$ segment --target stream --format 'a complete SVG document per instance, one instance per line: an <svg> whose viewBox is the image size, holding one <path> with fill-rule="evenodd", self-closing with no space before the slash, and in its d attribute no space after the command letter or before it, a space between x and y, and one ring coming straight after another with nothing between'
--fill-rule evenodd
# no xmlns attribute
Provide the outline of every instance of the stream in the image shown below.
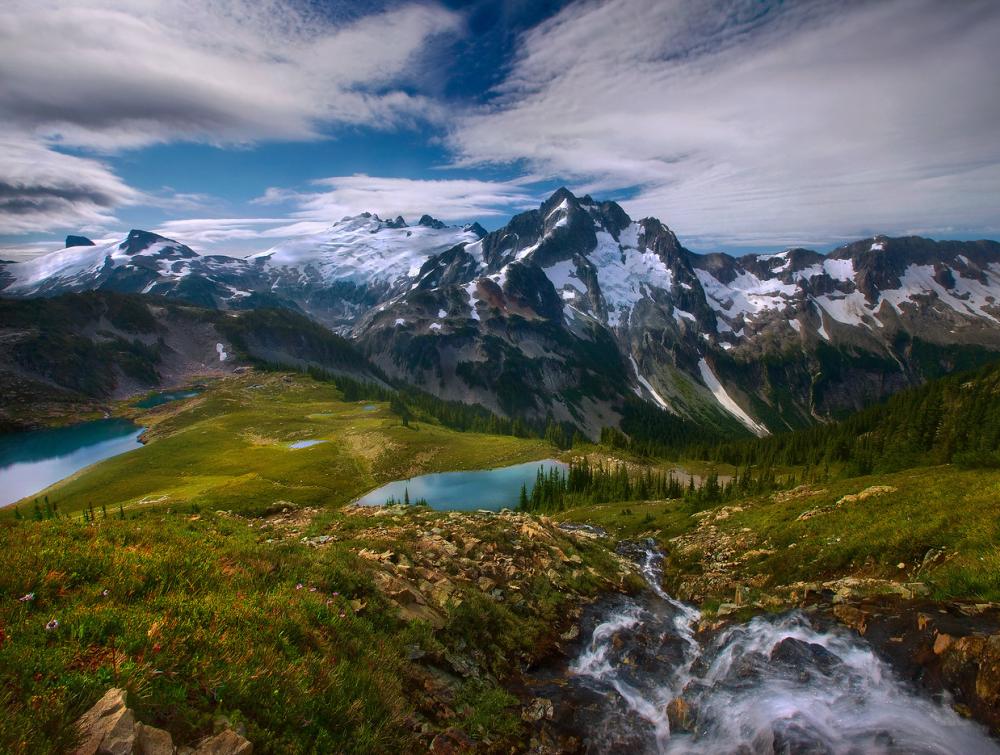
<svg viewBox="0 0 1000 755"><path fill-rule="evenodd" d="M540 671L532 686L554 705L552 728L563 735L571 734L585 753L682 753L701 754L802 753L830 755L907 754L945 755L1000 753L1000 747L981 726L958 716L951 708L912 689L858 636L838 626L817 627L803 611L761 616L702 638L695 631L700 615L696 609L672 598L662 588L661 555L651 543L630 543L621 550L638 562L650 589L637 596L615 596L592 606L583 614L579 649L564 667Z"/></svg>

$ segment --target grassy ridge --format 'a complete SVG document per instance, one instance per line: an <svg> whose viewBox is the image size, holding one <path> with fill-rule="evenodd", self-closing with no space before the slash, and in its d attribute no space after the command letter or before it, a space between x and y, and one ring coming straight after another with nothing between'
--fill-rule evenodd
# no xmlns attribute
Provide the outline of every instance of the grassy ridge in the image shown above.
<svg viewBox="0 0 1000 755"><path fill-rule="evenodd" d="M153 503L174 503L237 511L260 511L281 500L300 505L325 506L342 504L385 482L428 472L500 466L549 457L556 449L544 441L456 432L430 423L410 422L406 428L385 404L345 403L334 385L291 374L253 374L215 382L202 396L134 415L137 422L151 425L147 446L96 465L44 491L63 513L79 511L90 505L128 509ZM322 445L292 450L289 443L307 439L323 440Z"/></svg>
<svg viewBox="0 0 1000 755"><path fill-rule="evenodd" d="M992 470L966 470L951 466L916 468L891 474L847 478L727 503L725 507L699 509L681 500L619 503L579 507L559 514L560 519L598 524L623 537L653 536L665 543L675 582L720 568L712 559L729 539L735 558L721 582L724 600L731 598L730 587L736 583L755 583L765 592L797 582L811 582L857 576L898 582L917 581L926 584L935 598L1000 601L1000 475ZM858 501L841 500L878 485L889 490Z"/></svg>
<svg viewBox="0 0 1000 755"><path fill-rule="evenodd" d="M256 752L394 752L425 748L436 731L456 725L486 750L505 751L520 732L520 708L498 681L542 651L581 594L595 594L614 586L619 566L603 546L535 526L525 531L518 518L411 510L387 516L332 511L289 529L275 520L213 514L168 513L162 505L84 525L79 519L0 523L0 545L8 555L0 577L0 752L28 754L68 751L73 741L72 722L112 685L124 687L141 720L170 730L177 742L188 743L210 731L217 715L244 726ZM424 592L432 618L404 616L384 581ZM516 577L500 582L506 597L489 596L478 584L484 569L517 563ZM437 557L432 547L462 548L472 558ZM316 549L302 542L301 536L322 533L331 539ZM395 562L371 560L371 553L391 549ZM444 537L427 535L448 528Z"/></svg>

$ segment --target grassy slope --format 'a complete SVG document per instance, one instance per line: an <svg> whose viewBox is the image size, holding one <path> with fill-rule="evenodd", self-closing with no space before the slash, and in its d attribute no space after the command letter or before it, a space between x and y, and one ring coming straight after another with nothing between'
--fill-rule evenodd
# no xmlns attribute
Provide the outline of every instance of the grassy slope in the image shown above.
<svg viewBox="0 0 1000 755"><path fill-rule="evenodd" d="M723 517L707 517L718 533L733 539L742 551L767 550L733 567L730 582L761 581L770 590L799 581L829 580L854 575L905 582L918 580L930 586L934 597L1000 601L1000 473L995 470L963 470L950 466L916 468L891 474L836 480L791 497L782 494L726 503ZM585 506L558 514L559 519L597 523L624 537L654 536L666 543L677 576L710 570L715 549L721 547L721 537L711 535L702 523L706 518L679 500ZM835 505L842 496L856 493L875 485L895 487L896 491L862 501ZM927 552L942 548L947 555L920 569ZM684 534L692 546L681 555L670 540ZM799 521L798 517L806 511L833 506L830 511Z"/></svg>
<svg viewBox="0 0 1000 755"><path fill-rule="evenodd" d="M141 720L169 729L178 743L190 743L211 730L214 716L223 715L245 725L256 752L392 752L425 748L437 729L459 726L484 749L503 749L520 734L520 708L497 682L544 649L581 595L595 595L620 583L619 562L601 545L537 526L526 532L516 516L450 515L417 507L388 517L332 510L300 529L286 530L271 521L219 514L192 515L158 506L135 511L123 521L110 517L88 525L77 519L0 523L0 546L8 554L0 578L0 753L66 752L73 738L71 723L112 685L125 687ZM380 574L422 590L443 620L437 625L401 619L399 605L375 585ZM507 595L502 601L486 595L477 583L489 565L515 564L516 576L498 582ZM448 540L469 557L435 555L430 546ZM301 542L300 534L328 534L332 541L316 549ZM399 563L379 563L363 555L391 547ZM455 591L433 603L430 585L449 584ZM429 535L429 530L447 528L443 538ZM56 630L44 629L51 618L60 621ZM35 599L22 603L16 598L30 592Z"/></svg>
<svg viewBox="0 0 1000 755"><path fill-rule="evenodd" d="M508 464L550 456L555 449L541 441L456 432L421 422L405 428L384 404L365 412L366 402L344 403L334 387L297 375L260 374L216 381L199 397L143 412L124 406L118 410L150 426L150 442L140 450L97 464L47 491L63 518L40 522L13 519L10 509L0 523L0 547L8 555L0 579L0 752L62 752L72 738L70 723L114 683L125 687L141 719L168 728L182 744L210 731L216 714L244 723L257 752L384 752L424 746L438 729L456 725L486 750L520 734L520 709L498 681L544 648L581 595L593 595L621 583L620 564L603 545L521 525L522 518L443 514L419 508L380 518L340 506L372 487L407 474ZM441 618L440 624L402 620L398 601L377 580L386 577L422 593ZM275 502L290 502L291 516L309 512L292 528L275 523ZM456 658L470 658L476 673L466 679L450 666ZM333 539L319 548L308 547L300 538L321 533ZM329 442L294 451L287 443L309 437ZM92 525L74 513L91 502L98 514ZM373 561L358 552L383 553L391 548L394 562ZM461 549L443 556L442 537ZM59 619L57 631L44 630L49 619ZM415 649L427 656L417 664L410 659ZM499 600L489 594L495 586L507 593Z"/></svg>
<svg viewBox="0 0 1000 755"><path fill-rule="evenodd" d="M500 466L549 457L557 451L543 441L457 432L419 421L405 428L384 404L376 404L376 411L364 411L369 402L344 403L334 387L300 375L254 374L218 381L203 396L134 415L137 422L151 425L147 446L96 465L44 491L63 513L82 510L87 505L130 508L154 502L169 502L236 511L260 511L278 501L317 506L340 505L385 482L427 472ZM306 449L290 449L287 444L302 439L321 439L328 442Z"/></svg>

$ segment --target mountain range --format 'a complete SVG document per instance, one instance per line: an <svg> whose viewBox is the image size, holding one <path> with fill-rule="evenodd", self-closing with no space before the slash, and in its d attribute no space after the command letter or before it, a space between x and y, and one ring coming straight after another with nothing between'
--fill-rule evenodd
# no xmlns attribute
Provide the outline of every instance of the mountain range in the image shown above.
<svg viewBox="0 0 1000 755"><path fill-rule="evenodd" d="M514 216L504 227L488 233L478 225L450 227L425 214L415 225L366 213L341 220L319 234L295 239L246 258L199 254L182 244L147 231L133 230L120 242L100 245L72 236L66 248L22 263L0 263L0 296L19 298L51 297L70 292L107 291L165 296L220 310L282 308L297 311L350 340L381 374L443 398L481 404L499 414L567 423L594 438L604 426L624 426L644 414L662 412L736 435L772 433L828 420L934 376L990 360L1000 348L1000 244L992 241L961 242L879 236L850 243L826 254L796 247L770 254L698 254L686 249L667 226L655 218L632 220L619 205L559 189L537 209Z"/></svg>

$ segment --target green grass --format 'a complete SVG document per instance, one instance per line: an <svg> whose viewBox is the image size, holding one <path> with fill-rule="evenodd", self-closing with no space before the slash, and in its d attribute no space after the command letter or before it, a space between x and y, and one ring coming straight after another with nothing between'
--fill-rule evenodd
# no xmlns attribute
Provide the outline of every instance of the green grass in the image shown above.
<svg viewBox="0 0 1000 755"><path fill-rule="evenodd" d="M763 496L724 503L734 511L726 518L713 523L722 533L747 535L755 545L768 544L774 553L763 554L740 567L733 579L746 580L762 575L772 587L803 581L829 580L851 575L925 583L937 599L1000 600L1000 473L995 470L964 470L951 466L917 468L899 473L843 479L811 487L819 494L784 500L779 496ZM681 500L669 501L614 503L579 507L557 514L557 519L601 525L620 538L658 537L672 555L670 538L695 531L699 523L696 510ZM897 491L858 502L835 505L842 497L877 485L895 487ZM679 574L700 568L696 559L673 557L670 567ZM799 521L797 517L809 510L833 506L830 511ZM921 567L927 553L942 548L946 555ZM713 542L707 538L702 555L709 558Z"/></svg>
<svg viewBox="0 0 1000 755"><path fill-rule="evenodd" d="M0 579L0 753L58 753L72 746L72 722L112 685L124 687L141 720L168 729L177 743L190 743L211 730L214 716L244 723L256 752L397 752L421 747L413 721L428 723L433 731L457 724L476 741L507 747L520 736L519 708L499 683L544 649L579 594L596 595L618 579L619 565L603 545L556 534L555 540L538 540L511 530L510 519L480 515L455 515L415 508L384 519L329 510L305 531L332 533L333 543L314 550L265 520L210 513L194 514L159 507L85 524L74 518L0 523L0 545L7 555ZM454 532L458 520L488 553L520 558L526 553L546 554L552 544L583 563L554 561L532 573L520 569L508 598L498 603L475 586L476 572L484 562L478 551L432 563L438 577L449 575L458 589L443 607L443 627L403 619L372 578L379 567L357 554L360 549L392 549L398 559L427 557L420 540L432 527ZM460 655L475 660L476 675L430 695L425 667L409 660L415 646L432 660ZM44 628L52 618L60 623L55 631ZM473 575L471 582L455 576L464 571ZM385 531L387 522L404 534Z"/></svg>
<svg viewBox="0 0 1000 755"><path fill-rule="evenodd" d="M754 501L719 525L731 530L747 527L769 539L776 552L754 563L753 573L769 574L776 584L859 572L869 576L927 582L936 597L1000 601L1000 474L993 470L961 470L949 465L838 481L822 486L828 492L806 499L777 503L770 500ZM804 511L834 504L843 496L877 485L894 487L898 490L860 502L842 504L830 512L797 522ZM916 571L928 551L941 548L951 555L947 561Z"/></svg>
<svg viewBox="0 0 1000 755"><path fill-rule="evenodd" d="M345 403L334 386L301 375L255 374L216 382L200 397L146 411L122 410L139 423L151 425L147 446L94 465L38 494L47 496L65 513L83 510L89 505L131 509L153 503L195 504L212 510L259 511L280 500L310 506L339 506L386 482L423 473L509 465L554 455L557 449L544 441L458 432L424 422L411 422L408 428L381 403L375 412L363 410L371 401ZM291 450L289 443L306 439L325 440L321 445ZM28 498L20 504L23 513L31 511Z"/></svg>

